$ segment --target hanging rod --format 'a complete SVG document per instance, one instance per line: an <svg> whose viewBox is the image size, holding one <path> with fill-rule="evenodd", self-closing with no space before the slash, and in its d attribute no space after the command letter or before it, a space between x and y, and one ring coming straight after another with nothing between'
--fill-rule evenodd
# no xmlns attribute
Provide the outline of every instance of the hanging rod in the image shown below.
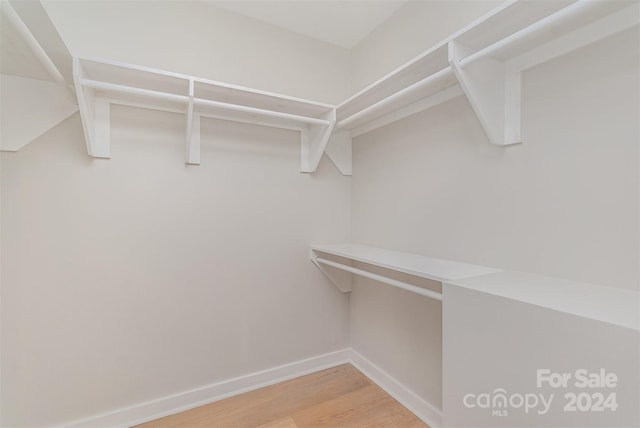
<svg viewBox="0 0 640 428"><path fill-rule="evenodd" d="M193 105L214 107L229 111L233 111L252 114L284 120L288 120L303 123L315 125L330 126L331 122L325 119L320 119L281 112L268 110L235 104L197 98L193 98ZM170 93L134 87L82 78L80 82L82 86L101 90L117 92L153 98L185 103L189 103L191 99L189 96Z"/></svg>
<svg viewBox="0 0 640 428"><path fill-rule="evenodd" d="M440 301L442 301L442 293L440 293L403 282L389 278L360 269L322 258L316 257L310 259L314 264L318 265L319 263L343 270L351 273L377 281L418 294Z"/></svg>
<svg viewBox="0 0 640 428"><path fill-rule="evenodd" d="M241 112L261 115L281 119L291 120L293 121L326 126L330 126L331 122L327 120L281 112L234 104L198 98L193 98L194 105L200 105L213 107Z"/></svg>
<svg viewBox="0 0 640 428"><path fill-rule="evenodd" d="M545 31L554 31L550 27L554 25L562 26L568 20L582 13L588 12L594 8L606 6L606 2L602 1L582 0L574 3L521 30L514 33L460 60L460 67L464 68L472 62L490 57L504 49L518 42L536 38L541 33Z"/></svg>
<svg viewBox="0 0 640 428"><path fill-rule="evenodd" d="M189 102L189 97L185 95L173 94L170 93L133 87L88 79L84 78L81 78L79 83L83 86L95 89L110 91L142 96L146 97L166 100L187 103Z"/></svg>
<svg viewBox="0 0 640 428"><path fill-rule="evenodd" d="M337 123L337 128L342 128L347 127L354 122L362 118L372 114L384 108L388 105L401 99L406 96L432 85L435 85L453 76L452 67L448 66L443 69L397 92L346 118Z"/></svg>

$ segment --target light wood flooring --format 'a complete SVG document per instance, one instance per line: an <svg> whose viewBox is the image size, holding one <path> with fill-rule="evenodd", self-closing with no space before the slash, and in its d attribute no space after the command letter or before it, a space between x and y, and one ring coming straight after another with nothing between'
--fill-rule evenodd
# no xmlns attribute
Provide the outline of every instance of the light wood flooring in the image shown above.
<svg viewBox="0 0 640 428"><path fill-rule="evenodd" d="M233 397L137 426L146 428L209 427L232 428L305 428L309 427L374 428L427 428L429 427L351 365L346 364L314 373Z"/></svg>

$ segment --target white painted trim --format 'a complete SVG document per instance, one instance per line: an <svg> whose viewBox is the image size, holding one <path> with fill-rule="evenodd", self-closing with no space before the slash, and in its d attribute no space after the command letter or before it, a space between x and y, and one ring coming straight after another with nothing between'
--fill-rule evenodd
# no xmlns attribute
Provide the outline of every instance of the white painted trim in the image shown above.
<svg viewBox="0 0 640 428"><path fill-rule="evenodd" d="M420 397L404 385L356 351L350 348L349 351L349 359L352 365L413 413L432 428L442 428L442 410Z"/></svg>
<svg viewBox="0 0 640 428"><path fill-rule="evenodd" d="M348 349L340 350L242 376L139 404L123 408L110 412L60 425L66 428L119 427L128 427L153 420L227 398L321 370L350 362Z"/></svg>
<svg viewBox="0 0 640 428"><path fill-rule="evenodd" d="M174 414L291 379L347 363L352 365L432 428L442 428L442 414L440 409L426 401L353 349L343 349L265 370L241 376L224 381L101 414L59 425L58 428L84 428L105 427L124 428L143 423Z"/></svg>

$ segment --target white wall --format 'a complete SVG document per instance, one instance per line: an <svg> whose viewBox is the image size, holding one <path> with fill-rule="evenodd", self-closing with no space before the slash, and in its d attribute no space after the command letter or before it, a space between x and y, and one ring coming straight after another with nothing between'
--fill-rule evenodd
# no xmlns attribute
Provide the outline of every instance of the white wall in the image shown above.
<svg viewBox="0 0 640 428"><path fill-rule="evenodd" d="M504 148L490 145L466 98L462 97L354 139L352 237L355 242L471 263L626 288L639 287L639 203L638 55L638 32L628 31L528 71L524 76L523 101L523 144ZM351 297L351 346L435 405L441 405L440 387L441 339L440 308L425 299L423 305L403 291L388 290L369 281L360 280ZM409 347L420 354L407 358L403 353Z"/></svg>
<svg viewBox="0 0 640 428"><path fill-rule="evenodd" d="M343 348L348 345L348 300L308 260L309 243L340 241L349 239L350 179L340 175L325 157L314 175L301 174L298 133L202 119L202 166L184 166L184 119L181 115L113 106L111 135L112 160L93 160L87 155L78 114L71 117L17 153L2 153L2 426L47 426L97 414ZM343 98L349 57L342 50L237 17L214 13L206 4L174 2L72 2L47 5L73 53L119 59L329 101Z"/></svg>
<svg viewBox="0 0 640 428"><path fill-rule="evenodd" d="M350 51L246 17L223 10L205 2L195 1L64 1L50 0L45 2L46 9L72 54L81 57L98 57L138 64L304 98L337 104L350 95Z"/></svg>
<svg viewBox="0 0 640 428"><path fill-rule="evenodd" d="M299 173L299 149L295 133L256 127L232 126L213 121L203 122L202 166L183 165L181 116L124 108L113 108L112 160L90 160L87 155L77 114L16 154L2 154L2 243L3 423L7 426L43 426L88 416L309 357L347 346L347 299L308 262L308 243L347 240L350 196L348 181L325 158L315 176Z"/></svg>

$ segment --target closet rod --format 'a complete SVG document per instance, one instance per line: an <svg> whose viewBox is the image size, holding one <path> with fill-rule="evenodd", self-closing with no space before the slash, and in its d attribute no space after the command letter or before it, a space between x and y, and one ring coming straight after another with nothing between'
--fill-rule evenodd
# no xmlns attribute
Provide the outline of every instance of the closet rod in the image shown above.
<svg viewBox="0 0 640 428"><path fill-rule="evenodd" d="M261 116L315 125L330 126L331 122L328 120L296 115L292 114L246 106L197 98L193 98L194 105L214 107L223 110L254 114ZM123 93L151 98L167 100L176 102L187 103L191 102L189 96L127 86L113 83L103 82L82 78L80 82L82 86L102 90ZM260 122L256 120L255 123L259 124ZM206 117L208 113L203 113Z"/></svg>
<svg viewBox="0 0 640 428"><path fill-rule="evenodd" d="M606 2L602 2L590 0L582 0L576 2L557 12L550 15L545 18L490 45L460 60L460 67L464 68L472 62L490 57L504 49L518 42L525 42L529 39L534 39L544 32L554 32L553 25L561 27L565 25L567 21L578 16L582 13L587 13L594 8L606 6Z"/></svg>
<svg viewBox="0 0 640 428"><path fill-rule="evenodd" d="M255 114L281 119L289 120L311 124L326 126L332 125L329 120L321 119L269 110L235 104L197 98L193 98L194 105L200 105L207 106L246 113Z"/></svg>
<svg viewBox="0 0 640 428"><path fill-rule="evenodd" d="M189 101L189 97L185 95L181 95L145 89L110 83L97 81L89 79L83 78L80 81L81 86L102 90L125 93L134 95L138 95L150 98L162 99L179 102L188 103Z"/></svg>
<svg viewBox="0 0 640 428"><path fill-rule="evenodd" d="M320 263L343 270L380 282L418 294L440 301L442 301L442 294L431 290L426 289L400 281L396 280L372 273L340 263L317 257L311 259L314 264Z"/></svg>
<svg viewBox="0 0 640 428"><path fill-rule="evenodd" d="M347 127L354 122L360 119L383 109L390 104L399 100L406 96L433 85L435 85L453 76L452 67L448 66L443 69L401 90L342 120L337 125L338 128L342 128Z"/></svg>

